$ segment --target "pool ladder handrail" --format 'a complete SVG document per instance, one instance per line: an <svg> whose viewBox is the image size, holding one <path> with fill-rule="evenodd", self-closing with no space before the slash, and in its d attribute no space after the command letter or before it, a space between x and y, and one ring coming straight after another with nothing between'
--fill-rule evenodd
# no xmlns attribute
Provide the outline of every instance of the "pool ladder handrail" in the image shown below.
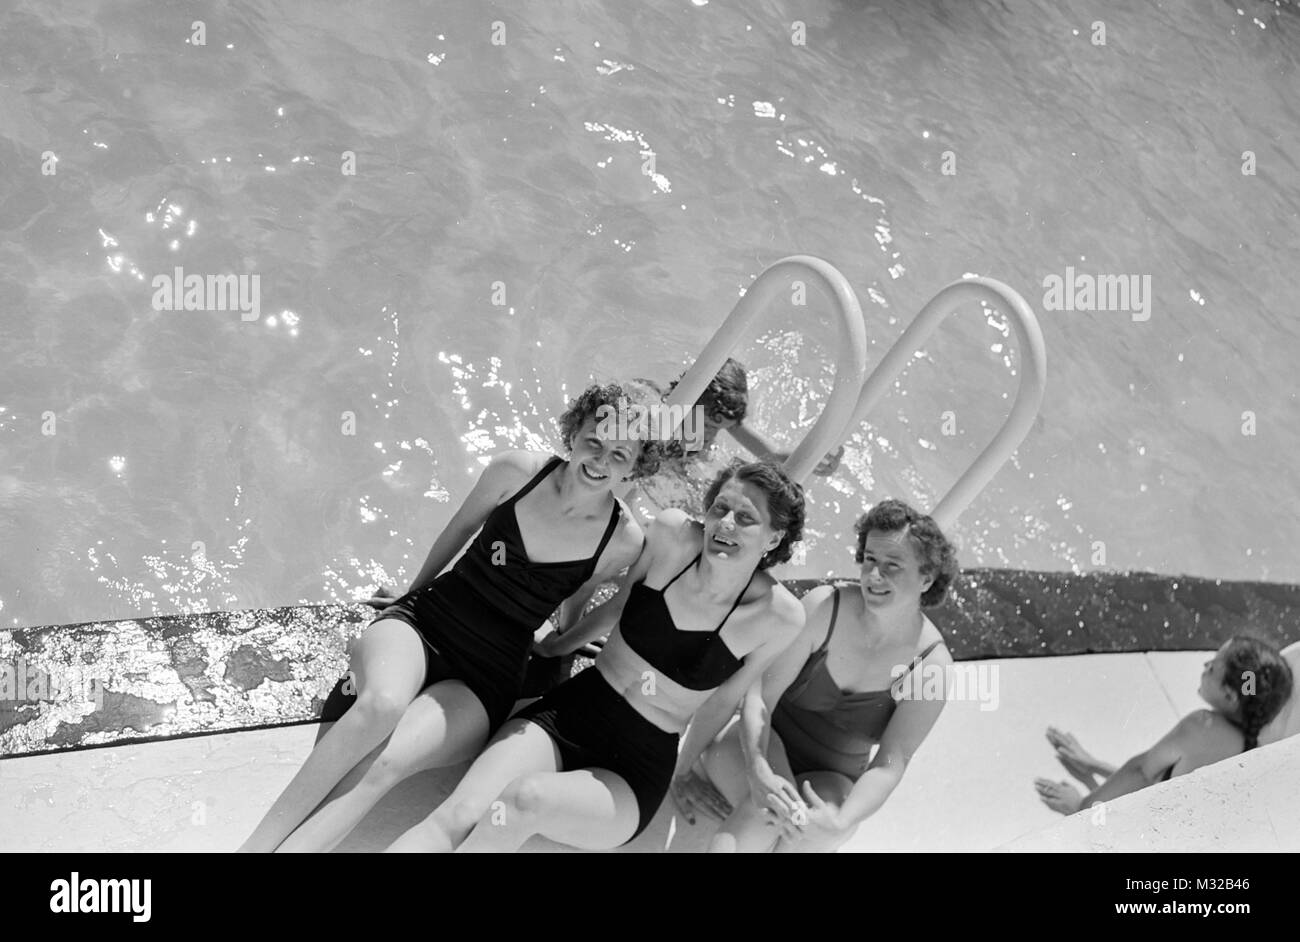
<svg viewBox="0 0 1300 942"><path fill-rule="evenodd" d="M805 270L814 274L814 282L837 301L841 339L831 395L819 418L783 465L791 479L802 482L826 453L843 441L850 429L861 423L941 322L960 305L972 301L985 301L1007 313L1015 329L1020 353L1020 382L1012 409L998 433L949 490L930 515L946 531L1000 469L1026 436L1041 406L1046 384L1046 350L1038 320L1022 296L1003 282L981 276L952 282L931 298L870 375L866 376L866 326L859 302L843 273L827 262L811 255L785 257L766 268L755 280L665 401L670 405L695 404L739 341L741 334L770 301L780 286L779 275ZM861 389L845 421L846 400L855 383ZM599 645L587 644L578 653L594 658L600 651ZM848 386L841 382L846 376L854 382Z"/></svg>
<svg viewBox="0 0 1300 942"><path fill-rule="evenodd" d="M903 371L916 353L946 317L961 305L975 301L983 301L1007 314L1015 330L1020 358L1020 380L1015 401L1007 418L993 439L951 487L930 515L946 532L1016 450L1031 428L1040 408L1046 386L1046 353L1041 329L1032 309L1020 294L1004 283L988 277L972 277L950 283L930 299L863 384L850 428L859 424L887 393L891 384Z"/></svg>
<svg viewBox="0 0 1300 942"><path fill-rule="evenodd" d="M784 464L785 471L795 482L802 482L826 454L845 438L853 421L866 370L866 329L861 307L848 279L829 262L811 255L796 255L780 259L763 270L751 284L696 359L665 400L668 405L694 406L751 324L781 289L794 290L798 282L808 279L837 303L839 343L836 352L836 365L830 396L816 422Z"/></svg>

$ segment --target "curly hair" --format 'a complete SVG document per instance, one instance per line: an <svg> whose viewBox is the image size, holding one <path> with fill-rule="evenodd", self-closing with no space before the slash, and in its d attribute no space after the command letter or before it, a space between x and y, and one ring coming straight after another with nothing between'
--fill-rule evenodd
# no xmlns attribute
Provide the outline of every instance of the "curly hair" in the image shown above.
<svg viewBox="0 0 1300 942"><path fill-rule="evenodd" d="M959 572L955 548L930 516L922 514L904 502L894 499L887 499L875 505L854 524L857 537L855 560L860 566L864 561L866 539L871 531L891 533L907 530L919 560L921 575L933 577L932 584L920 597L922 607L934 607L943 603L952 582Z"/></svg>
<svg viewBox="0 0 1300 942"><path fill-rule="evenodd" d="M598 419L605 414L602 408L617 409L621 399L630 404L649 406L654 400L645 389L628 384L609 383L591 385L569 403L559 419L560 433L567 449L572 450L573 439L588 419ZM653 476L659 469L660 464L666 455L665 443L651 438L639 440L640 447L631 477L635 479Z"/></svg>
<svg viewBox="0 0 1300 942"><path fill-rule="evenodd" d="M705 497L704 506L709 509L726 483L734 477L740 481L753 484L764 492L771 525L774 530L785 530L780 543L761 558L758 568L764 570L789 560L793 554L793 544L801 540L805 518L805 502L803 488L788 477L782 467L772 460L764 460L747 463L734 458L729 465L721 471L710 486Z"/></svg>
<svg viewBox="0 0 1300 942"><path fill-rule="evenodd" d="M708 416L716 421L733 421L740 423L747 413L748 397L747 374L742 364L732 358L728 358L722 367L710 382L697 403L704 407ZM669 385L668 392L672 391L680 381L680 377Z"/></svg>
<svg viewBox="0 0 1300 942"><path fill-rule="evenodd" d="M1281 710L1290 698L1293 687L1293 678L1290 666L1275 647L1267 642L1247 635L1237 635L1230 639L1225 655L1225 687L1237 693L1240 702L1236 722L1245 737L1245 750L1257 747L1259 733ZM1245 691L1248 686L1253 688L1250 693Z"/></svg>

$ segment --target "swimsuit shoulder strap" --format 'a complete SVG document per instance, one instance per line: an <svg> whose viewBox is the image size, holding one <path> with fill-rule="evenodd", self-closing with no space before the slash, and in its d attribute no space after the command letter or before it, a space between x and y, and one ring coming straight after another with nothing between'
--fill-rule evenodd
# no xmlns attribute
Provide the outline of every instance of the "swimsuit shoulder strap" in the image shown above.
<svg viewBox="0 0 1300 942"><path fill-rule="evenodd" d="M745 586L737 597L731 608L719 624L714 633L720 633L724 624L739 605L745 594L752 583L753 577L758 572L756 568Z"/></svg>
<svg viewBox="0 0 1300 942"><path fill-rule="evenodd" d="M616 498L611 511L610 519L601 540L594 554L591 559L589 576L595 571L599 560L614 532L621 516L621 506Z"/></svg>
<svg viewBox="0 0 1300 942"><path fill-rule="evenodd" d="M553 456L523 487L500 506L506 506L516 503L538 485L558 465L565 460L557 456Z"/></svg>
<svg viewBox="0 0 1300 942"><path fill-rule="evenodd" d="M702 557L702 552L695 557L664 586L659 592L666 593L667 589L682 575L696 564Z"/></svg>
<svg viewBox="0 0 1300 942"><path fill-rule="evenodd" d="M923 660L938 647L944 643L943 639L940 640L933 643L923 651L922 651L917 660Z"/></svg>
<svg viewBox="0 0 1300 942"><path fill-rule="evenodd" d="M941 639L929 646L917 656L915 656L903 674L899 675L900 679L908 674L930 654L936 648L945 642Z"/></svg>
<svg viewBox="0 0 1300 942"><path fill-rule="evenodd" d="M823 655L827 652L836 624L840 600L839 586L832 586L833 593L832 597L833 601L831 614L827 634L823 642L820 646L814 653L816 655Z"/></svg>

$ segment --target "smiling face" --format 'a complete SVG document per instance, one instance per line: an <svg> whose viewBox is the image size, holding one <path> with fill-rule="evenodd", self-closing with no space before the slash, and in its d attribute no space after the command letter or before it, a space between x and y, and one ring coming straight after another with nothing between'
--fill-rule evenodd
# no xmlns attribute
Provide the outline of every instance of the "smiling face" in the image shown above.
<svg viewBox="0 0 1300 942"><path fill-rule="evenodd" d="M754 484L744 482L733 476L722 487L705 515L704 524L705 531L704 550L711 558L719 560L742 560L749 566L755 566L766 553L780 544L784 532L771 528L765 492Z"/></svg>
<svg viewBox="0 0 1300 942"><path fill-rule="evenodd" d="M1224 644L1216 653L1213 658L1205 662L1198 691L1203 700L1213 708L1229 716L1234 715L1239 706L1239 695L1227 675L1227 665L1226 660L1230 642Z"/></svg>
<svg viewBox="0 0 1300 942"><path fill-rule="evenodd" d="M612 433L607 433L595 417L588 417L572 437L570 458L571 474L579 485L595 489L608 489L623 481L633 472L642 444L634 439L623 439L612 437Z"/></svg>
<svg viewBox="0 0 1300 942"><path fill-rule="evenodd" d="M933 582L932 576L922 574L921 563L907 528L891 532L873 530L868 533L865 542L860 580L866 604L874 609L902 607L915 608L920 606L920 598Z"/></svg>

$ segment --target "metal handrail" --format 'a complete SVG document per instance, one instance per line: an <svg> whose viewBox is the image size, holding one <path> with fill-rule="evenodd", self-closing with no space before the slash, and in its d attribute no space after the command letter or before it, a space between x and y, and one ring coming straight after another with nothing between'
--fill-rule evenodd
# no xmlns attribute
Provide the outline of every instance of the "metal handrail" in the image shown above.
<svg viewBox="0 0 1300 942"><path fill-rule="evenodd" d="M855 391L860 389L866 372L866 331L860 304L846 277L830 263L814 256L798 255L784 258L767 267L752 284L666 399L668 405L693 406L739 342L743 333L779 291L792 288L795 280L809 279L837 302L840 341L836 353L836 366L831 394L816 422L786 461L784 467L791 479L800 482L809 475L825 454L836 447L854 423Z"/></svg>
<svg viewBox="0 0 1300 942"><path fill-rule="evenodd" d="M990 278L976 277L951 283L936 294L919 313L863 385L850 427L858 425L888 391L890 386L945 317L964 303L983 300L1006 312L1014 325L1020 354L1020 381L1015 402L1005 422L993 439L950 489L930 515L942 529L947 529L989 482L1022 441L1032 425L1042 401L1046 382L1046 352L1041 330L1032 310L1020 294L1002 282Z"/></svg>

